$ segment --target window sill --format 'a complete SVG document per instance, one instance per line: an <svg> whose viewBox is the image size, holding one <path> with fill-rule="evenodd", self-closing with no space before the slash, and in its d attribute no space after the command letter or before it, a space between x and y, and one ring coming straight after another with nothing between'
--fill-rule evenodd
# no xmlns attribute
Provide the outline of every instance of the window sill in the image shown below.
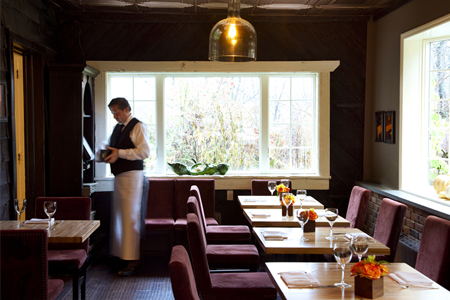
<svg viewBox="0 0 450 300"><path fill-rule="evenodd" d="M357 182L356 184L360 186L370 190L374 192L387 197L394 200L398 201L410 206L416 207L429 213L446 219L450 220L450 200L439 198L433 189L425 191L422 190L416 191L414 193L401 190L395 190L381 185L376 183L366 182Z"/></svg>
<svg viewBox="0 0 450 300"><path fill-rule="evenodd" d="M173 174L165 175L161 174L149 175L148 178L166 178L189 179L215 179L215 186L216 190L251 190L251 181L254 179L279 180L282 178L290 179L294 188L303 188L311 190L329 190L329 184L330 176L305 176L285 174L269 175L259 175L255 176L249 175L222 175L200 176L193 176L185 175L181 176ZM113 181L114 177L105 177L101 178L95 178L95 180L98 184L97 191L101 192L108 191L113 191Z"/></svg>

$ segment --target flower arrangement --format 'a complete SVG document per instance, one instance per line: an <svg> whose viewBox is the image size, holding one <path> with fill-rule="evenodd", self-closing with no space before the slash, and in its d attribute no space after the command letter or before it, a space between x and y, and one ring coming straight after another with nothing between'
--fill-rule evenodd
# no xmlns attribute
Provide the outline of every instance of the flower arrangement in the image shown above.
<svg viewBox="0 0 450 300"><path fill-rule="evenodd" d="M309 220L311 221L315 221L318 217L317 213L314 210L314 208L311 208L309 211ZM304 211L302 211L301 214L304 214Z"/></svg>
<svg viewBox="0 0 450 300"><path fill-rule="evenodd" d="M293 205L294 204L296 200L294 195L292 194L287 194L283 196L286 200L286 198L292 200L292 201L290 205ZM281 198L280 199L280 203L283 204Z"/></svg>
<svg viewBox="0 0 450 300"><path fill-rule="evenodd" d="M358 275L362 278L366 278L372 280L376 280L381 278L381 277L389 274L389 269L382 263L389 263L385 261L376 262L375 255L372 256L369 256L365 259L355 264L351 269L351 276L358 276Z"/></svg>
<svg viewBox="0 0 450 300"><path fill-rule="evenodd" d="M290 191L290 188L289 188L285 186L283 185L285 184L280 184L276 186L277 194L278 195L282 193L286 193Z"/></svg>

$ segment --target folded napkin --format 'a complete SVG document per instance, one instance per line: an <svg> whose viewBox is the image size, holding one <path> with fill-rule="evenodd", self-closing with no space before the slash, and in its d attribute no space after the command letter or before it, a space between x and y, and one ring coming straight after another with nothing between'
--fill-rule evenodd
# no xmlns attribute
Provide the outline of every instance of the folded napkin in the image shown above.
<svg viewBox="0 0 450 300"><path fill-rule="evenodd" d="M254 199L250 199L246 198L245 200L244 198L244 202L255 202L258 200Z"/></svg>
<svg viewBox="0 0 450 300"><path fill-rule="evenodd" d="M263 231L262 234L264 236L265 240L277 241L281 241L288 238L286 233L281 231Z"/></svg>
<svg viewBox="0 0 450 300"><path fill-rule="evenodd" d="M260 218L264 218L269 217L272 215L265 213L249 213L253 216L251 217Z"/></svg>
<svg viewBox="0 0 450 300"><path fill-rule="evenodd" d="M296 272L285 272L279 273L281 277L281 278L289 288L295 288L310 287L319 286L320 283L314 275L306 273L303 271L298 271Z"/></svg>
<svg viewBox="0 0 450 300"><path fill-rule="evenodd" d="M345 238L347 238L350 242L352 239L353 235L355 235L355 233L351 234L353 233L347 233L345 234ZM357 233L360 235L366 235L368 238L369 242L375 242L375 240L371 237L368 235L364 233Z"/></svg>
<svg viewBox="0 0 450 300"><path fill-rule="evenodd" d="M421 274L419 273L400 272L390 273L389 275L393 280L402 285L425 285L430 286L434 283L432 281Z"/></svg>
<svg viewBox="0 0 450 300"><path fill-rule="evenodd" d="M48 219L43 219L33 218L29 220L26 222L29 224L48 224ZM55 221L55 219L53 218L51 218L51 224L53 225Z"/></svg>

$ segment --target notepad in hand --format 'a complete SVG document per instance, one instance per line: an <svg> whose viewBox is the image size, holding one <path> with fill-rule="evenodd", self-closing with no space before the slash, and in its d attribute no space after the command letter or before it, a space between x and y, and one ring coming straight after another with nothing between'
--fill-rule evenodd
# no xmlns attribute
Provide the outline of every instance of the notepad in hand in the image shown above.
<svg viewBox="0 0 450 300"><path fill-rule="evenodd" d="M48 224L48 219L43 219L33 218L29 220L26 222L29 224ZM53 225L55 221L55 219L53 218L51 218L51 224Z"/></svg>
<svg viewBox="0 0 450 300"><path fill-rule="evenodd" d="M285 272L279 273L281 278L289 288L301 288L319 286L320 283L314 275L300 271L298 272Z"/></svg>
<svg viewBox="0 0 450 300"><path fill-rule="evenodd" d="M263 231L262 234L264 236L265 240L280 241L281 241L288 238L286 233L281 231Z"/></svg>

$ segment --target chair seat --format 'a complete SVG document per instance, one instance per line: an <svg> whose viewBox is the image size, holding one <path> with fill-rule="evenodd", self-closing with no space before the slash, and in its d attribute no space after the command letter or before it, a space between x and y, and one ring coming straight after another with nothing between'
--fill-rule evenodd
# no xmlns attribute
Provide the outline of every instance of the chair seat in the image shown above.
<svg viewBox="0 0 450 300"><path fill-rule="evenodd" d="M206 226L206 238L208 242L224 242L231 241L235 242L246 241L250 241L251 237L250 231L248 227L243 225L230 226L226 225L222 225L218 226Z"/></svg>
<svg viewBox="0 0 450 300"><path fill-rule="evenodd" d="M210 274L211 280L211 292L213 293L214 299L244 299L248 300L257 299L277 299L277 292L267 273L259 272L253 272L251 273L216 273ZM203 292L201 296L205 299L210 299Z"/></svg>
<svg viewBox="0 0 450 300"><path fill-rule="evenodd" d="M146 218L145 221L146 230L173 230L175 227L175 222L173 218Z"/></svg>
<svg viewBox="0 0 450 300"><path fill-rule="evenodd" d="M56 299L63 290L64 286L64 281L60 279L49 279L48 282L47 288L48 300L52 300Z"/></svg>
<svg viewBox="0 0 450 300"><path fill-rule="evenodd" d="M87 254L85 250L81 249L73 249L69 250L48 250L48 261L49 269L52 273L56 270L65 270L63 269L77 270L81 268L87 258Z"/></svg>
<svg viewBox="0 0 450 300"><path fill-rule="evenodd" d="M241 244L237 245L206 245L206 254L208 262L211 267L217 266L219 264L223 266L227 266L234 267L238 266L243 267L248 266L248 267L257 265L259 261L259 254L257 249L254 245Z"/></svg>
<svg viewBox="0 0 450 300"><path fill-rule="evenodd" d="M175 222L175 230L180 231L186 231L187 229L187 219L185 218L178 218Z"/></svg>
<svg viewBox="0 0 450 300"><path fill-rule="evenodd" d="M205 219L207 226L210 226L219 225L216 219L212 217L206 217Z"/></svg>

